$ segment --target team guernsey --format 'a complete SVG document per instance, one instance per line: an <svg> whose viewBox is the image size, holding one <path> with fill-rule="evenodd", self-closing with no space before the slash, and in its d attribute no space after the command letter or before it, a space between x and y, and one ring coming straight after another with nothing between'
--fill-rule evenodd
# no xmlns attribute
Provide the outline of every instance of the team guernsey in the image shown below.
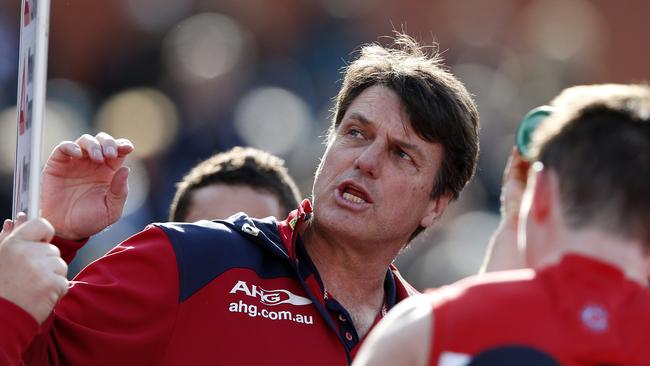
<svg viewBox="0 0 650 366"><path fill-rule="evenodd" d="M0 340L1 354L11 363L32 342L22 357L26 364L103 365L348 365L361 343L348 312L324 290L322 282L297 233L298 227L311 218L310 202L305 200L284 222L271 219L256 220L240 214L223 221L202 221L192 224L169 223L152 225L116 247L106 255L86 268L75 278L68 293L55 308L53 315L38 329L34 321L19 308L7 302L0 302L0 312L9 323L7 329L20 336ZM385 310L415 292L399 275L395 268L387 268L385 283ZM70 260L70 250L62 247L62 253Z"/></svg>
<svg viewBox="0 0 650 366"><path fill-rule="evenodd" d="M473 278L433 291L433 337L430 356L430 366L528 365L561 366L643 366L650 365L650 349L646 343L650 330L650 291L627 279L621 271L603 262L572 254L564 257L560 263L540 271L522 270L488 274L484 277Z"/></svg>

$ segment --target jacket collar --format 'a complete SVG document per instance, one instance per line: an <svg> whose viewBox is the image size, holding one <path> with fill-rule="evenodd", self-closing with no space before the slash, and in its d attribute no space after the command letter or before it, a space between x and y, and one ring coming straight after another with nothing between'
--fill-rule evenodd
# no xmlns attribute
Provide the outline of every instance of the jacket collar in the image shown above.
<svg viewBox="0 0 650 366"><path fill-rule="evenodd" d="M297 257L296 245L298 237L299 230L305 222L309 221L312 217L313 210L312 209L311 202L307 199L302 201L297 209L291 212L285 220L278 223L278 230L284 246L292 262L296 262L298 258Z"/></svg>

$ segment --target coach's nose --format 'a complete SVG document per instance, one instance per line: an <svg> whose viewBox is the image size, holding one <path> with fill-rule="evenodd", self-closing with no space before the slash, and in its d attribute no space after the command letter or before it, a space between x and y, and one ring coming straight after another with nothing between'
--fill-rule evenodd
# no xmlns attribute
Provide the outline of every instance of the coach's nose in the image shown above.
<svg viewBox="0 0 650 366"><path fill-rule="evenodd" d="M381 167L383 160L383 152L384 150L380 141L375 140L375 141L367 146L360 154L357 158L355 162L355 168L360 170L363 174L368 176L372 178L377 178L379 175Z"/></svg>

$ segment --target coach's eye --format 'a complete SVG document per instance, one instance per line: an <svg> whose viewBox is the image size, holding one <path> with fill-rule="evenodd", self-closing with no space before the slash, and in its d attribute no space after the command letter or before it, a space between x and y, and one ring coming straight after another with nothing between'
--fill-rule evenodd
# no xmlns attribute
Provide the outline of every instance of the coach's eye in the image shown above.
<svg viewBox="0 0 650 366"><path fill-rule="evenodd" d="M361 131L357 130L359 129L351 128L348 132L350 135L355 136L361 136L362 134L361 135Z"/></svg>
<svg viewBox="0 0 650 366"><path fill-rule="evenodd" d="M400 149L398 149L397 151L396 149L396 154L401 158L410 162L413 162L413 160L411 156L407 153L404 151Z"/></svg>
<svg viewBox="0 0 650 366"><path fill-rule="evenodd" d="M350 128L347 133L350 136L354 137L358 137L362 138L364 137L362 131L356 128Z"/></svg>

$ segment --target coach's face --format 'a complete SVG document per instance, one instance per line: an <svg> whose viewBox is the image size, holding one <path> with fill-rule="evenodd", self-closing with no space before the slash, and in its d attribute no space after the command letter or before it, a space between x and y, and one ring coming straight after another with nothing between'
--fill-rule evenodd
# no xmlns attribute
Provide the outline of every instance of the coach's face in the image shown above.
<svg viewBox="0 0 650 366"><path fill-rule="evenodd" d="M387 87L376 85L365 90L352 102L329 142L325 153L317 171L313 190L314 224L338 238L344 237L359 242L380 242L386 245L392 243L405 244L418 226L428 227L442 214L449 200L449 195L435 198L431 197L434 182L440 167L444 153L442 145L423 140L412 129L410 119L398 95Z"/></svg>

